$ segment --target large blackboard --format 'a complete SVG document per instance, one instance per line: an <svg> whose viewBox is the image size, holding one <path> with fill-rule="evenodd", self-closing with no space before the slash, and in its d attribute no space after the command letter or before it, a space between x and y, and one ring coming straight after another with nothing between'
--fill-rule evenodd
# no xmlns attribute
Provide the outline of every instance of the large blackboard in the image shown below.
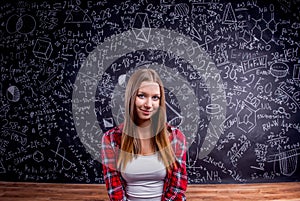
<svg viewBox="0 0 300 201"><path fill-rule="evenodd" d="M100 151L102 133L123 121L125 83L134 70L143 67L156 69L162 77L166 90L168 122L181 129L187 138L188 144L187 164L190 183L238 183L299 181L300 175L299 155L300 151L300 18L300 4L298 0L270 0L266 1L246 0L233 1L217 0L194 0L186 1L168 0L152 1L148 0L130 1L83 1L79 0L53 1L12 1L2 0L0 6L0 82L0 181L64 182L71 183L103 183Z"/></svg>

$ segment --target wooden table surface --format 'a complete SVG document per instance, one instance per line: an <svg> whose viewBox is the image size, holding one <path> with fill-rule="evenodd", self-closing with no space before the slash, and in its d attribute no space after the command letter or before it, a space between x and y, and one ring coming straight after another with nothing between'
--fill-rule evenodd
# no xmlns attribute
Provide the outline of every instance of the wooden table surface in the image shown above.
<svg viewBox="0 0 300 201"><path fill-rule="evenodd" d="M259 201L300 201L300 182L292 182L288 183L274 183L252 184L237 184L197 185L188 185L187 200L190 201L231 201L235 200L240 201L246 201L250 200ZM101 201L108 200L107 193L104 184L64 184L42 183L12 182L0 182L0 201L80 201Z"/></svg>

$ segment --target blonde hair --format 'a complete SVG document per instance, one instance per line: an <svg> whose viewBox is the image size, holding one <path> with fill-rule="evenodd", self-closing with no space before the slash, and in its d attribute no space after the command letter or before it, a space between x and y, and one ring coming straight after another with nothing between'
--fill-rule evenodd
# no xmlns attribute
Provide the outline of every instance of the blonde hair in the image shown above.
<svg viewBox="0 0 300 201"><path fill-rule="evenodd" d="M136 130L137 126L136 121L137 121L137 117L135 109L135 99L137 95L138 90L142 82L146 81L155 82L159 84L160 92L160 105L159 110L155 113L151 119L151 123L153 135L151 139L152 148L158 152L159 159L162 161L167 169L171 168L172 165L175 165L175 156L170 144L169 135L166 125L166 111L165 96L163 84L158 74L154 70L150 69L139 69L131 76L127 84L125 94L125 117L123 131L121 141L121 149L118 160L117 167L124 169L128 163L141 152L141 145Z"/></svg>

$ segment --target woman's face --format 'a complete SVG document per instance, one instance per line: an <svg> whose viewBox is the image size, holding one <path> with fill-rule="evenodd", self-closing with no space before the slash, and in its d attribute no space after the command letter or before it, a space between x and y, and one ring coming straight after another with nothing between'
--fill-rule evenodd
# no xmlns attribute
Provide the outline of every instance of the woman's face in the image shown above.
<svg viewBox="0 0 300 201"><path fill-rule="evenodd" d="M138 124L141 126L146 124L150 122L150 118L156 113L160 105L160 97L161 97L159 84L155 82L145 81L143 82L142 82L138 90L137 95L135 98L135 108L137 115Z"/></svg>

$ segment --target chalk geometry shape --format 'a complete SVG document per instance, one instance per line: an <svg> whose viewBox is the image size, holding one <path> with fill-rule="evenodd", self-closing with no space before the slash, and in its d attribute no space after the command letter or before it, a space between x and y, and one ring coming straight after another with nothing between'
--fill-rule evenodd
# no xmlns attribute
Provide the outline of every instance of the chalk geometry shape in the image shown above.
<svg viewBox="0 0 300 201"><path fill-rule="evenodd" d="M300 80L300 64L294 64L293 75L293 80Z"/></svg>
<svg viewBox="0 0 300 201"><path fill-rule="evenodd" d="M8 100L12 102L18 102L20 99L20 93L21 95L19 88L15 86L10 86L7 90L6 95Z"/></svg>
<svg viewBox="0 0 300 201"><path fill-rule="evenodd" d="M44 40L40 39L37 39L37 40L33 49L33 52L36 57L44 59L49 59L51 55L53 50L52 45L49 41Z"/></svg>
<svg viewBox="0 0 300 201"><path fill-rule="evenodd" d="M70 23L79 24L86 23L90 23L92 22L90 17L86 14L87 13L78 6L75 6L72 10L67 12L68 14L67 18L65 19L64 23Z"/></svg>
<svg viewBox="0 0 300 201"><path fill-rule="evenodd" d="M144 13L137 13L135 17L134 23L133 27L134 27L133 31L137 40L141 40L142 41L147 42L149 41L150 33L151 29L149 29L150 27L149 18L148 20L148 15Z"/></svg>
<svg viewBox="0 0 300 201"><path fill-rule="evenodd" d="M13 15L7 20L6 27L7 32L11 34L17 33L24 34L28 34L33 32L36 28L36 21L34 17L30 15L26 14L21 16L16 15Z"/></svg>
<svg viewBox="0 0 300 201"><path fill-rule="evenodd" d="M245 103L247 102L243 102L243 107L237 114L237 127L243 131L245 133L249 133L256 125L256 113L252 108Z"/></svg>
<svg viewBox="0 0 300 201"><path fill-rule="evenodd" d="M225 11L223 17L223 23L226 24L230 24L235 23L237 22L235 14L233 9L231 3L228 3L225 8Z"/></svg>

